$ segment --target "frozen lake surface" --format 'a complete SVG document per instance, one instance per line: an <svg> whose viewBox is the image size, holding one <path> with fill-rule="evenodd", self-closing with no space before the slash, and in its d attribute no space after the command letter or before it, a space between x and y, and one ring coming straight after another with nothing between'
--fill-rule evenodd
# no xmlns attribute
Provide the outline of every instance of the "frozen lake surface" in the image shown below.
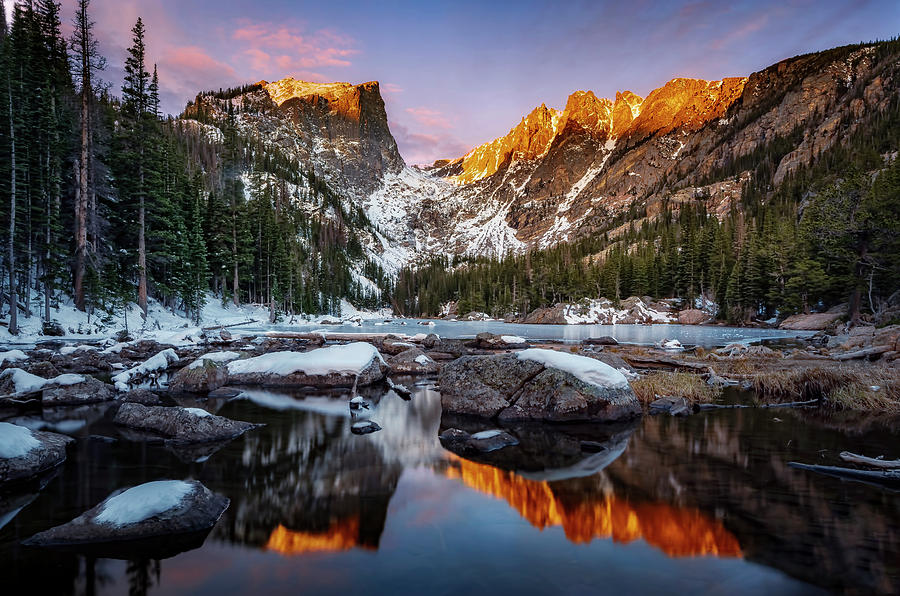
<svg viewBox="0 0 900 596"><path fill-rule="evenodd" d="M539 325L506 323L499 321L459 321L408 319L396 319L389 322L377 320L367 320L357 324L326 325L316 324L237 327L237 331L248 332L285 331L312 331L321 330L340 333L391 333L400 334L435 333L447 339L469 339L482 332L519 336L529 340L557 340L574 343L593 337L612 336L621 343L652 345L663 339L678 339L682 344L709 347L722 346L737 342L747 343L809 336L812 332L769 329L714 326L693 326L673 324L638 325Z"/></svg>

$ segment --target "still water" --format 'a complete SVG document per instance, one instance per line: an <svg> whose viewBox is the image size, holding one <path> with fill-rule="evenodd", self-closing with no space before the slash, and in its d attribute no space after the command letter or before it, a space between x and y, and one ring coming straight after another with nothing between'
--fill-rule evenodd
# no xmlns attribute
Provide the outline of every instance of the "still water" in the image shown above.
<svg viewBox="0 0 900 596"><path fill-rule="evenodd" d="M363 437L352 434L346 394L305 395L254 389L235 401L183 401L229 417L268 425L224 446L180 450L128 441L108 420L107 406L39 412L17 422L65 431L78 438L65 465L43 486L0 496L0 572L4 594L337 594L547 594L812 594L835 590L863 594L900 592L900 500L883 489L813 475L787 467L788 460L834 463L841 449L896 456L896 429L879 420L807 419L794 411L722 410L685 418L649 417L629 425L510 427L522 444L468 460L444 449L436 436L450 425L476 430L488 427L442 416L439 395L429 381L419 381L409 402L373 387L366 394L373 407L366 413L384 429ZM22 548L17 543L36 532L70 520L121 487L164 478L195 478L231 499L230 507L203 543L168 558L137 557L123 549L120 560Z"/></svg>
<svg viewBox="0 0 900 596"><path fill-rule="evenodd" d="M280 325L261 327L237 327L239 331L250 332L281 331L309 331L320 330L343 333L391 333L400 334L435 333L445 338L462 339L472 338L482 332L519 336L529 340L558 340L566 342L579 342L590 337L613 336L621 343L652 345L664 339L678 339L682 344L709 347L722 346L737 342L745 343L810 336L812 332L756 328L665 324L643 325L540 325L504 323L499 321L460 321L405 319L388 321L372 320L362 321L358 324L326 325Z"/></svg>

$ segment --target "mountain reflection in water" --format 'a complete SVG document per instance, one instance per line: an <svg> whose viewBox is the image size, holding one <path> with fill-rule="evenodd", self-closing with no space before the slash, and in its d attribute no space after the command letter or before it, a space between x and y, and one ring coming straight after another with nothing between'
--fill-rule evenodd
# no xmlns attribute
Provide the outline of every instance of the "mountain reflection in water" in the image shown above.
<svg viewBox="0 0 900 596"><path fill-rule="evenodd" d="M792 459L829 462L842 450L891 454L897 431L883 423L850 433L839 420L813 421L792 413L739 410L713 412L684 419L651 416L629 425L537 426L507 428L521 443L489 454L454 453L443 448L437 436L451 425L471 432L491 428L491 424L442 417L439 393L421 381L409 402L377 386L362 391L371 408L364 413L384 428L368 436L352 435L346 394L251 391L241 400L202 402L206 409L231 418L267 424L210 453L174 452L162 446L133 442L110 423L102 408L72 411L84 425L71 425L77 440L66 463L46 484L0 495L0 566L5 593L181 593L204 594L293 592L299 584L308 593L333 593L339 589L372 593L495 593L498 585L519 594L559 592L697 593L712 589L732 593L814 593L821 588L859 593L899 593L900 509L896 495L873 488L810 475L785 466ZM24 548L18 542L34 533L72 519L119 488L164 478L196 478L232 502L203 545L159 562L151 557L122 561Z"/></svg>
<svg viewBox="0 0 900 596"><path fill-rule="evenodd" d="M587 543L596 538L611 538L618 543L628 543L641 538L667 555L676 557L710 555L725 557L741 557L741 551L737 539L717 521L694 509L673 507L663 503L649 503L635 504L603 493L583 494L567 502L565 493L558 494L552 483L529 480L516 474L487 465L458 458L444 471L448 477L460 479L465 485L479 491L505 500L535 527L542 529L551 526L562 526L566 537L574 543Z"/></svg>

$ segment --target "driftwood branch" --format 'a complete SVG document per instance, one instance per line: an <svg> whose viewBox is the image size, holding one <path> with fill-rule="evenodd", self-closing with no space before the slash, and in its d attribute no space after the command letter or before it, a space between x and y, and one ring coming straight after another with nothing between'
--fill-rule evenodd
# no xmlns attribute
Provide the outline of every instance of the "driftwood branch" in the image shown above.
<svg viewBox="0 0 900 596"><path fill-rule="evenodd" d="M798 462L789 462L788 465L795 468L843 479L858 481L880 485L896 485L900 484L900 470L880 470L876 471L832 466L803 464Z"/></svg>
<svg viewBox="0 0 900 596"><path fill-rule="evenodd" d="M841 459L845 461L871 467L889 470L900 470L900 460L887 460L876 458L872 458L845 451L840 453Z"/></svg>
<svg viewBox="0 0 900 596"><path fill-rule="evenodd" d="M866 357L880 355L891 350L891 346L875 346L851 352L835 355L833 358L838 361L843 361L855 359L866 358Z"/></svg>
<svg viewBox="0 0 900 596"><path fill-rule="evenodd" d="M780 403L774 403L757 405L737 404L722 405L720 404L698 404L699 410L735 409L746 408L755 408L766 409L799 407L814 406L820 403L819 399L812 400Z"/></svg>

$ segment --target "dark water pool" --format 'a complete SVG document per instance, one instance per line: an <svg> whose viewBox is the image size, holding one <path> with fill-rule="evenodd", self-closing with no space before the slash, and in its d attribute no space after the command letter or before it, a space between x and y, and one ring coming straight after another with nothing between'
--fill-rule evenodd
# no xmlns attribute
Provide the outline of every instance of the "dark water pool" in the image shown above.
<svg viewBox="0 0 900 596"><path fill-rule="evenodd" d="M900 592L900 506L897 493L798 471L786 465L789 460L835 463L841 450L896 456L897 435L881 421L832 419L810 421L791 411L721 410L684 419L648 418L627 427L512 427L522 444L471 460L444 450L436 437L442 426L464 426L470 422L441 418L440 397L427 383L419 384L410 401L372 390L370 415L384 430L364 437L352 434L345 395L298 396L268 391L252 391L250 398L227 402L199 402L200 406L236 419L265 422L267 426L218 449L178 450L126 441L109 422L102 407L41 412L18 422L66 431L78 438L66 464L43 486L0 496L0 573L4 594L333 594L337 593L406 594L803 594L830 591L895 594ZM160 560L121 553L122 560L23 548L17 543L40 530L68 521L119 488L164 478L195 478L231 499L231 506L200 547Z"/></svg>

